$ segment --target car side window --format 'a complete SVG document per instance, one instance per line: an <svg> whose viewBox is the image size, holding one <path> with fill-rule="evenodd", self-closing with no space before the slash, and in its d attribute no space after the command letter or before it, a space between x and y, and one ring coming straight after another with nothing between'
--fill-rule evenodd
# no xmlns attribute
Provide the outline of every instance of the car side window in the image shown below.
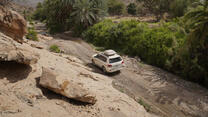
<svg viewBox="0 0 208 117"><path fill-rule="evenodd" d="M96 57L96 58L101 59L101 55L98 54Z"/></svg>
<svg viewBox="0 0 208 117"><path fill-rule="evenodd" d="M108 61L107 60L107 58L101 55L99 55L98 58L99 59L103 61L104 62Z"/></svg>
<svg viewBox="0 0 208 117"><path fill-rule="evenodd" d="M99 58L99 54L98 53L95 57L95 58Z"/></svg>
<svg viewBox="0 0 208 117"><path fill-rule="evenodd" d="M102 55L102 60L105 62L107 62L107 58L103 56Z"/></svg>

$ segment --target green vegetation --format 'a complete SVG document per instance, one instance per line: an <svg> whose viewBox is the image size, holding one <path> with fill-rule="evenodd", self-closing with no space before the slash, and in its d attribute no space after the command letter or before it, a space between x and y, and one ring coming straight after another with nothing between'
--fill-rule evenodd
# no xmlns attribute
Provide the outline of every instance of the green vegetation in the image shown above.
<svg viewBox="0 0 208 117"><path fill-rule="evenodd" d="M145 23L140 23L136 21L132 20L133 21L124 21L120 23L114 23L110 20L106 20L104 21L99 23L90 28L85 34L84 32L84 38L88 41L98 46L102 46L106 48L106 49L110 49L111 48L116 50L125 54L128 54L132 56L139 56L148 63L151 64L165 68L170 62L174 53L175 49L183 44L185 39L185 34L179 27L176 23L160 23L155 25L158 25L152 28L151 28Z"/></svg>
<svg viewBox="0 0 208 117"><path fill-rule="evenodd" d="M170 5L170 14L174 17L179 17L184 15L186 11L188 6L188 1L190 0L173 0L171 4Z"/></svg>
<svg viewBox="0 0 208 117"><path fill-rule="evenodd" d="M105 48L103 47L95 47L95 50L100 51L105 51Z"/></svg>
<svg viewBox="0 0 208 117"><path fill-rule="evenodd" d="M141 99L138 99L137 102L144 107L147 112L151 111L151 106L145 102Z"/></svg>
<svg viewBox="0 0 208 117"><path fill-rule="evenodd" d="M120 92L125 93L124 89L122 88L120 88Z"/></svg>
<svg viewBox="0 0 208 117"><path fill-rule="evenodd" d="M44 10L44 6L43 5L45 4L39 3L38 3L36 7L36 10L33 14L32 18L36 20L44 21L46 18L46 13L47 15L46 10Z"/></svg>
<svg viewBox="0 0 208 117"><path fill-rule="evenodd" d="M184 28L180 26L178 22L167 22L169 23L163 22L150 24L134 21L135 20L129 21L124 21L120 23L114 23L110 20L106 20L99 23L90 28L82 35L88 42L92 43L97 46L105 47L107 49L113 49L119 52L133 56L139 56L144 61L149 64L157 66L180 75L187 79L206 85L208 85L207 79L208 79L207 71L208 71L207 65L208 61L207 56L207 42L204 38L202 42L199 38L197 40L199 41L192 43L196 45L190 45L191 47L187 47L190 43L190 37L194 32L187 34ZM204 32L206 37L208 32ZM198 50L193 50L192 47L193 47ZM190 58L194 56L199 58Z"/></svg>
<svg viewBox="0 0 208 117"><path fill-rule="evenodd" d="M107 2L108 6L108 13L111 15L121 15L125 13L125 5L122 1L118 0L108 0L108 4Z"/></svg>
<svg viewBox="0 0 208 117"><path fill-rule="evenodd" d="M31 23L32 21L32 15L31 11L27 10L24 10L22 14L23 14L24 18Z"/></svg>
<svg viewBox="0 0 208 117"><path fill-rule="evenodd" d="M51 45L53 46L49 46L51 47L49 48L51 52L60 53L62 51L58 48L60 47L56 45Z"/></svg>
<svg viewBox="0 0 208 117"><path fill-rule="evenodd" d="M192 4L195 2L199 1L201 0L137 0L137 1L138 4L142 4L143 8L146 8L147 9L153 14L157 17L157 20L160 20L163 16L166 12L167 13L173 17L178 17L183 16L191 5Z"/></svg>
<svg viewBox="0 0 208 117"><path fill-rule="evenodd" d="M127 7L127 9L128 13L132 15L136 15L137 11L137 7L135 3L130 3Z"/></svg>
<svg viewBox="0 0 208 117"><path fill-rule="evenodd" d="M26 36L27 39L35 41L38 41L37 32L33 29L35 28L28 28L28 32Z"/></svg>
<svg viewBox="0 0 208 117"><path fill-rule="evenodd" d="M186 75L184 77L188 78L194 81L194 82L198 82L207 86L208 86L208 38L207 40L208 34L208 0L205 0L197 3L199 4L197 8L193 9L187 14L186 14L185 18L189 27L188 26L189 30L188 31L190 32L187 39L185 44L180 50L180 56L176 59L177 61L176 62L181 65L180 69L184 72L182 73Z"/></svg>
<svg viewBox="0 0 208 117"><path fill-rule="evenodd" d="M102 19L102 17L106 15L107 9L107 4L105 1L101 0L45 0L43 4L39 3L39 4L36 11L34 15L35 20L40 20L46 22L48 28L51 33L62 32L70 29L74 29L77 34L78 32L78 35L84 30L95 23Z"/></svg>

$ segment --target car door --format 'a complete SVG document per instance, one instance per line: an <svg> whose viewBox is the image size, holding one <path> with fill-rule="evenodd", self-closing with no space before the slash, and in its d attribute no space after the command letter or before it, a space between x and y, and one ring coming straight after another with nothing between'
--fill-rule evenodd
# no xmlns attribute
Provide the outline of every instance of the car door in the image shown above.
<svg viewBox="0 0 208 117"><path fill-rule="evenodd" d="M98 66L99 66L100 60L100 54L98 54L93 58L95 59L93 59L95 64Z"/></svg>
<svg viewBox="0 0 208 117"><path fill-rule="evenodd" d="M98 59L97 63L98 61L97 65L100 67L103 67L105 64L107 60L107 58L102 55L101 54L98 58Z"/></svg>

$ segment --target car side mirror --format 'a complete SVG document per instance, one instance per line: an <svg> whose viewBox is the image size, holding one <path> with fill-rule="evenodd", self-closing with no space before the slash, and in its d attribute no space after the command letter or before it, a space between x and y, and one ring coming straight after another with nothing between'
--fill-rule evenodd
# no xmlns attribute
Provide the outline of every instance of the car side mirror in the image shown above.
<svg viewBox="0 0 208 117"><path fill-rule="evenodd" d="M98 58L98 54L94 57L97 58Z"/></svg>

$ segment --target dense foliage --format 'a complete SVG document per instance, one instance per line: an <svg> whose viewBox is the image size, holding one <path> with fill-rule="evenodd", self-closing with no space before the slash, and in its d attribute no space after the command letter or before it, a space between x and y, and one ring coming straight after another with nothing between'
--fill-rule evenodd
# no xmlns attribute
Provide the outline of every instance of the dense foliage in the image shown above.
<svg viewBox="0 0 208 117"><path fill-rule="evenodd" d="M191 52L186 50L187 42L189 37L186 33L184 29L174 22L164 23L163 22L152 24L143 23L132 20L133 21L126 21L119 23L114 23L110 20L106 20L95 25L83 34L84 38L89 42L93 43L95 45L104 47L107 49L114 49L117 51L133 56L139 56L143 60L148 63L165 69L171 71L184 77L190 80L193 80L200 83L204 82L208 77L206 71L208 70L207 67L208 60L206 55L206 58L201 58L200 62L205 63L204 66L195 67L194 65L199 65L199 63L193 64L194 60L196 63L196 59L189 58L185 55L194 54ZM196 51L197 55L202 55L202 53ZM198 73L193 78L192 73ZM207 54L207 50L204 50L205 54ZM199 70L202 68L203 67L203 70ZM200 57L205 57L205 56Z"/></svg>
<svg viewBox="0 0 208 117"><path fill-rule="evenodd" d="M108 1L107 5L108 3L108 13L111 15L120 15L124 14L125 10L125 4L120 0L106 0Z"/></svg>
<svg viewBox="0 0 208 117"><path fill-rule="evenodd" d="M35 41L38 41L37 33L34 28L28 28L28 32L26 36L27 39Z"/></svg>
<svg viewBox="0 0 208 117"><path fill-rule="evenodd" d="M152 13L156 15L157 19L160 19L161 18L163 13L167 12L169 9L169 5L172 0L137 0L139 3L144 4L142 5L146 8Z"/></svg>
<svg viewBox="0 0 208 117"><path fill-rule="evenodd" d="M140 4L142 4L144 8L147 8L150 12L156 16L158 20L162 18L164 13L168 13L171 17L178 17L183 16L191 5L191 4L195 2L199 1L201 0L135 0Z"/></svg>
<svg viewBox="0 0 208 117"><path fill-rule="evenodd" d="M177 24L173 23L170 23L152 24L157 26L151 28L147 24L138 22L133 20L131 21L125 21L118 24L114 23L110 20L106 20L95 25L87 31L84 35L86 40L96 45L101 46L103 46L108 49L111 48L121 52L127 54L134 56L139 56L148 63L156 65L162 67L166 67L170 62L174 54L174 51L177 47L182 45L184 40L185 36L184 32L178 28Z"/></svg>
<svg viewBox="0 0 208 117"><path fill-rule="evenodd" d="M137 7L135 3L130 3L127 7L127 9L128 13L132 15L136 15L137 11Z"/></svg>
<svg viewBox="0 0 208 117"><path fill-rule="evenodd" d="M187 40L186 41L185 45L180 49L182 50L181 55L179 58L179 62L182 67L181 67L183 72L186 73L187 73L185 77L187 77L196 82L205 83L208 85L208 0L203 0L197 3L199 4L197 8L193 9L188 13L186 14L185 18L188 24L190 29L190 33Z"/></svg>
<svg viewBox="0 0 208 117"><path fill-rule="evenodd" d="M60 46L55 45L51 45L49 49L50 49L51 52L60 53L61 53L61 51L59 47Z"/></svg>
<svg viewBox="0 0 208 117"><path fill-rule="evenodd" d="M79 31L83 30L92 25L101 19L106 14L107 10L107 4L105 1L101 0L45 0L43 4L38 3L37 9L34 15L34 18L40 20L45 21L49 30L51 33L60 32L74 28L78 31Z"/></svg>

